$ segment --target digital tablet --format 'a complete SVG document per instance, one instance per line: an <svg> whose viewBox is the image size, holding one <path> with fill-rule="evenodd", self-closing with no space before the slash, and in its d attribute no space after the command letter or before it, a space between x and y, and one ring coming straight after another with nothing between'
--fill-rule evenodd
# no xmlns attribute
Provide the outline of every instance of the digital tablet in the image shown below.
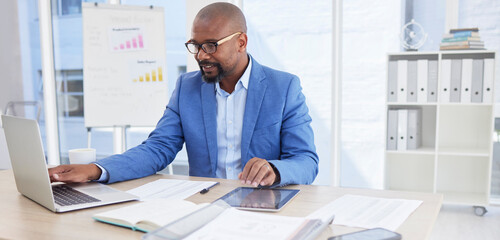
<svg viewBox="0 0 500 240"><path fill-rule="evenodd" d="M284 206L294 198L300 190L294 189L260 188L242 187L238 187L217 200L223 200L231 206L241 209L259 211L272 211L276 212L281 210Z"/></svg>

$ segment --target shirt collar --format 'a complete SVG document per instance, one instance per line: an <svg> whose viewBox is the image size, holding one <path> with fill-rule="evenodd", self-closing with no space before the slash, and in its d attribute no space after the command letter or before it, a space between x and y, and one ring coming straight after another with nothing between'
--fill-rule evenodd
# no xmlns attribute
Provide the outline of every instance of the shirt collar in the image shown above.
<svg viewBox="0 0 500 240"><path fill-rule="evenodd" d="M249 62L247 67L245 71L241 77L240 78L235 87L234 93L235 92L239 90L239 89L243 87L244 89L248 90L249 79L250 77L252 66L252 59L251 57L247 57L249 58ZM220 84L218 81L216 84L216 92L221 95L224 96L226 92L220 88Z"/></svg>
<svg viewBox="0 0 500 240"><path fill-rule="evenodd" d="M239 81L241 82L244 88L248 90L249 79L250 77L252 66L252 58L249 57L249 62L247 67L244 73L240 79Z"/></svg>

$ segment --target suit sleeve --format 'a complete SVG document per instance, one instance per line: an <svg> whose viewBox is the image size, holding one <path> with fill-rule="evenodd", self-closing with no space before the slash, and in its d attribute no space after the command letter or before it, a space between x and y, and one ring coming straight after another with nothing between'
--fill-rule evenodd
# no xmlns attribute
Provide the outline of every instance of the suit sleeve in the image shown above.
<svg viewBox="0 0 500 240"><path fill-rule="evenodd" d="M159 121L155 129L143 143L121 154L113 155L97 162L109 172L109 179L107 183L122 181L139 178L154 174L163 169L174 160L175 156L181 149L184 142L184 138L179 113L179 95L182 83L182 77L177 80L175 89L166 108L162 117Z"/></svg>
<svg viewBox="0 0 500 240"><path fill-rule="evenodd" d="M311 184L317 175L318 171L318 164L319 160L315 148L313 131L310 125L312 120L308 113L308 108L305 101L305 97L302 93L300 83L298 78L295 75L289 86L286 97L286 101L284 109L280 136L281 146L281 154L279 160L269 160L276 168L279 172L281 180L278 184L280 186L291 184Z"/></svg>

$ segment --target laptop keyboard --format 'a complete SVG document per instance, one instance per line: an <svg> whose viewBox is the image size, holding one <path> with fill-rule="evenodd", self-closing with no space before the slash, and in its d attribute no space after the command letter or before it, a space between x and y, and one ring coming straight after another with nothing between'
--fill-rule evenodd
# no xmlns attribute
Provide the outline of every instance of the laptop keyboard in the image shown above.
<svg viewBox="0 0 500 240"><path fill-rule="evenodd" d="M63 184L59 185L52 186L55 202L59 205L64 206L96 202L100 202L101 200L95 198L83 193Z"/></svg>

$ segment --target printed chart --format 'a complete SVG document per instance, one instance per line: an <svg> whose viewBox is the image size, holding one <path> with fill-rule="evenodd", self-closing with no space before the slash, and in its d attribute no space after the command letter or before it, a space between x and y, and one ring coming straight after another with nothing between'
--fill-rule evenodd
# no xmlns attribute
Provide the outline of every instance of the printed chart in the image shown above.
<svg viewBox="0 0 500 240"><path fill-rule="evenodd" d="M141 50L145 50L145 46L144 35L142 29L138 27L123 28L115 27L111 27L109 33L109 44L111 52L134 51Z"/></svg>
<svg viewBox="0 0 500 240"><path fill-rule="evenodd" d="M131 63L129 68L130 70L130 75L133 83L137 83L158 82L162 82L164 81L162 64L158 61L154 60L138 60Z"/></svg>

